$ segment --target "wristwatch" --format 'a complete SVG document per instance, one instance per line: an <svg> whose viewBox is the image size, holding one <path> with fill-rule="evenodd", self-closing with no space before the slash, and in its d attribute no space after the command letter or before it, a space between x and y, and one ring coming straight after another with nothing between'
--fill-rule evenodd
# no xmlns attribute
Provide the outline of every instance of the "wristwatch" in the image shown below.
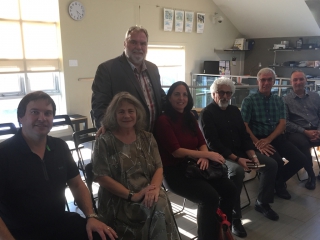
<svg viewBox="0 0 320 240"><path fill-rule="evenodd" d="M257 155L252 155L251 159L256 158L257 158Z"/></svg>
<svg viewBox="0 0 320 240"><path fill-rule="evenodd" d="M90 214L87 216L86 217L87 220L91 218L98 218L98 215L94 213L93 213L91 214Z"/></svg>
<svg viewBox="0 0 320 240"><path fill-rule="evenodd" d="M131 202L131 199L134 194L134 192L132 191L130 191L128 196L127 201Z"/></svg>

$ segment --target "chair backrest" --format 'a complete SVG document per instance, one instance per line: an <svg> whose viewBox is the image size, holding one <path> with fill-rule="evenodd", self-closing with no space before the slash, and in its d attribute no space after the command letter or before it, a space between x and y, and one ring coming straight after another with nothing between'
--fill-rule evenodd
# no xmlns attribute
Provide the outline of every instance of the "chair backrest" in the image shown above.
<svg viewBox="0 0 320 240"><path fill-rule="evenodd" d="M79 145L87 142L91 142L95 140L95 134L97 130L96 128L91 128L87 129L79 131L73 133L73 137L76 149L78 149Z"/></svg>
<svg viewBox="0 0 320 240"><path fill-rule="evenodd" d="M71 127L73 132L75 132L73 125L69 116L67 115L57 115L54 117L53 124L54 128L56 126L63 126L67 125Z"/></svg>
<svg viewBox="0 0 320 240"><path fill-rule="evenodd" d="M97 127L95 125L94 117L93 110L90 110L90 116L93 127Z"/></svg>
<svg viewBox="0 0 320 240"><path fill-rule="evenodd" d="M197 121L199 118L199 116L196 110L192 109L191 112L194 116Z"/></svg>
<svg viewBox="0 0 320 240"><path fill-rule="evenodd" d="M14 124L12 123L0 123L0 135L16 134L17 132L17 130Z"/></svg>
<svg viewBox="0 0 320 240"><path fill-rule="evenodd" d="M93 172L92 171L93 168L92 163L88 163L85 167L86 179L86 183L90 193L93 205L94 210L98 215L98 211L96 207L95 200L96 200L93 195L93 191L92 187L94 176Z"/></svg>

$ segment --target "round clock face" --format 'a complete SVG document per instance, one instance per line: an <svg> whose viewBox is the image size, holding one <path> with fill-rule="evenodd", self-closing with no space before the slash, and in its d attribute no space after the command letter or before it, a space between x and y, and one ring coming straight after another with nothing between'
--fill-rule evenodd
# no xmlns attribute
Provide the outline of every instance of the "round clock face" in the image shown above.
<svg viewBox="0 0 320 240"><path fill-rule="evenodd" d="M81 3L77 1L73 1L69 6L69 14L72 19L76 20L80 20L84 17L85 11L84 7Z"/></svg>

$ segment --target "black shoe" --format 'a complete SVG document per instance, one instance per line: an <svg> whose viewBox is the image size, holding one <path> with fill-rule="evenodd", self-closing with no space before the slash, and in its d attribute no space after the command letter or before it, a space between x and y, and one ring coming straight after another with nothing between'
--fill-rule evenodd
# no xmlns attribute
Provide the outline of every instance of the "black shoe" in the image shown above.
<svg viewBox="0 0 320 240"><path fill-rule="evenodd" d="M241 238L243 238L247 236L246 230L244 228L242 224L241 219L234 219L232 223L232 233L237 236Z"/></svg>
<svg viewBox="0 0 320 240"><path fill-rule="evenodd" d="M287 199L287 200L291 198L291 196L287 190L286 189L285 183L284 183L281 181L276 181L275 188L276 193L278 197L285 199Z"/></svg>
<svg viewBox="0 0 320 240"><path fill-rule="evenodd" d="M305 185L306 188L310 190L314 190L316 186L316 180L315 176L311 177L308 177L308 179Z"/></svg>
<svg viewBox="0 0 320 240"><path fill-rule="evenodd" d="M261 213L266 217L274 221L277 221L279 219L279 215L274 211L271 208L269 204L261 204L256 201L255 206L255 210Z"/></svg>

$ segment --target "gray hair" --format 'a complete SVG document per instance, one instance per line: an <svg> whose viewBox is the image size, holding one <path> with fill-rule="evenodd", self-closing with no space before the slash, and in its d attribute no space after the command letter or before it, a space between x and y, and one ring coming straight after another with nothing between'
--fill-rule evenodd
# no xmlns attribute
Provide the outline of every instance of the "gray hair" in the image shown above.
<svg viewBox="0 0 320 240"><path fill-rule="evenodd" d="M131 27L127 30L127 31L125 35L125 40L127 40L130 36L132 32L141 32L145 34L148 42L148 31L144 28L142 26L138 27L140 26L133 26Z"/></svg>
<svg viewBox="0 0 320 240"><path fill-rule="evenodd" d="M290 78L291 78L293 74L297 72L302 73L305 79L306 79L306 75L305 74L302 70L298 69L298 70L291 71L293 72L291 73Z"/></svg>
<svg viewBox="0 0 320 240"><path fill-rule="evenodd" d="M259 79L260 75L265 74L272 74L273 80L274 81L275 81L276 75L273 69L269 68L262 68L257 74L257 80L261 80Z"/></svg>
<svg viewBox="0 0 320 240"><path fill-rule="evenodd" d="M136 111L136 123L134 127L137 130L141 130L145 129L145 111L141 103L133 96L127 92L120 92L114 96L106 111L106 113L103 118L101 124L103 126L107 129L114 131L118 129L119 127L116 117L116 112L119 107L123 102L127 102L131 104L135 107Z"/></svg>
<svg viewBox="0 0 320 240"><path fill-rule="evenodd" d="M225 85L230 86L232 92L232 96L235 92L235 86L233 82L230 78L221 77L221 78L216 79L211 86L210 89L211 94L217 92L220 85Z"/></svg>

